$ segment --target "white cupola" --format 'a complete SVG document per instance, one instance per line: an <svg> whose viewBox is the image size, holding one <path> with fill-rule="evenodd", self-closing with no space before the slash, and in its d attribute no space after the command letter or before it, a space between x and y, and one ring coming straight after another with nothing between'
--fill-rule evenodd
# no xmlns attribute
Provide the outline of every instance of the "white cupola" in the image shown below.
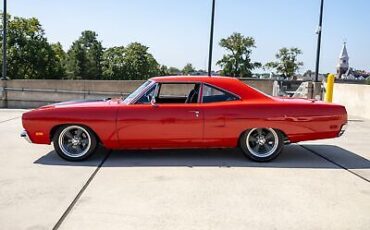
<svg viewBox="0 0 370 230"><path fill-rule="evenodd" d="M337 69L348 70L349 68L349 58L346 46L346 42L344 42L342 49L340 53L338 62L337 67Z"/></svg>

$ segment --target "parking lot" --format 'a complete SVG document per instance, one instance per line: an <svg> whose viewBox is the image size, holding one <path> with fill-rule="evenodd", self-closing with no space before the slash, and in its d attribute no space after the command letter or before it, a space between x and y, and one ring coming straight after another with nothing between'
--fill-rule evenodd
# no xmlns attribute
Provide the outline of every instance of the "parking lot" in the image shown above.
<svg viewBox="0 0 370 230"><path fill-rule="evenodd" d="M286 146L281 156L271 163L258 163L248 160L237 150L181 150L149 151L111 151L102 149L88 161L73 163L62 160L56 154L51 146L29 144L18 136L22 129L20 116L24 110L0 109L0 229L190 229L366 229L370 229L370 121L352 118L346 133L340 138L329 140L300 143Z"/></svg>

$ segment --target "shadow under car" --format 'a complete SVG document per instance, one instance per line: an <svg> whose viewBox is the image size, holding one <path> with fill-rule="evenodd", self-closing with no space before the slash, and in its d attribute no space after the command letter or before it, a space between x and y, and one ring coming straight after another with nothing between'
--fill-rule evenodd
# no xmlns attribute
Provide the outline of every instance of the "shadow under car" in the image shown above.
<svg viewBox="0 0 370 230"><path fill-rule="evenodd" d="M286 145L281 155L272 161L260 163L252 161L244 157L242 153L237 149L195 149L173 150L116 150L110 151L100 147L95 154L90 158L84 161L76 162L70 162L62 159L53 151L52 151L33 162L36 164L67 166L86 166L95 167L99 165L105 157L109 158L100 166L105 167L249 167L282 168L338 169L339 167L331 162L324 159L329 156L331 161L340 161L340 164L349 169L370 169L370 161L354 153L336 146L330 145L313 145L309 144L300 146L296 144Z"/></svg>

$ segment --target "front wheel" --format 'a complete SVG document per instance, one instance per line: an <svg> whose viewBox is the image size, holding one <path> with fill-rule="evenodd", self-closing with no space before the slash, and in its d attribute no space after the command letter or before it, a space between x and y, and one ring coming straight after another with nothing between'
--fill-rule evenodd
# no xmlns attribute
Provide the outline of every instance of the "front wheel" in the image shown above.
<svg viewBox="0 0 370 230"><path fill-rule="evenodd" d="M247 131L241 136L240 141L240 146L245 156L255 161L264 162L272 160L278 156L282 150L284 140L283 136L280 132L275 130L271 128L254 128Z"/></svg>
<svg viewBox="0 0 370 230"><path fill-rule="evenodd" d="M89 129L78 125L70 125L68 126L63 126L58 128L53 138L53 142L55 150L59 156L67 160L72 161L78 161L86 159L91 156L94 152L96 148L97 144L97 139L93 132Z"/></svg>

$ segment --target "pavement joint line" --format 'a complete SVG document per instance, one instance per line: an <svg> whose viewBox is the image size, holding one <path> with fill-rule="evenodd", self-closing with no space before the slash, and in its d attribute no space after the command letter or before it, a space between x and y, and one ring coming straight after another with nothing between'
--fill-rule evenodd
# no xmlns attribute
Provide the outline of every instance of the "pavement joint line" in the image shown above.
<svg viewBox="0 0 370 230"><path fill-rule="evenodd" d="M318 153L315 151L305 146L301 145L298 146L300 146L306 150L320 157L337 166L345 170L361 179L369 183L370 183L370 180L349 169L342 165L332 160L327 157L323 156L322 154Z"/></svg>
<svg viewBox="0 0 370 230"><path fill-rule="evenodd" d="M360 119L348 119L348 122L364 122L364 120Z"/></svg>
<svg viewBox="0 0 370 230"><path fill-rule="evenodd" d="M4 123L12 120L14 120L22 117L19 116L18 117L14 117L3 121L0 121L0 123Z"/></svg>
<svg viewBox="0 0 370 230"><path fill-rule="evenodd" d="M52 229L55 230L59 229L59 228L62 224L68 215L72 210L75 205L83 194L86 189L99 171L110 155L112 151L110 149L109 151L103 159L98 166L90 176L89 178L73 200L64 212Z"/></svg>

